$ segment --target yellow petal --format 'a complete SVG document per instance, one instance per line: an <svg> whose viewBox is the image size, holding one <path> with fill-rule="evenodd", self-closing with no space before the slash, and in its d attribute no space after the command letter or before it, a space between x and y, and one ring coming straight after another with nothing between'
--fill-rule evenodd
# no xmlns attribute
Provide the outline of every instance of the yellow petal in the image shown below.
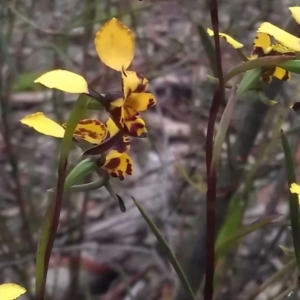
<svg viewBox="0 0 300 300"><path fill-rule="evenodd" d="M94 119L85 119L83 120L82 120L78 123L74 132L74 136L78 138L82 139L92 144L100 144L106 137L108 132L107 127L103 123L98 120ZM66 124L61 125L65 128Z"/></svg>
<svg viewBox="0 0 300 300"><path fill-rule="evenodd" d="M291 76L290 72L281 68L277 67L276 67L274 72L273 75L275 77L279 79L280 80L286 81L290 80Z"/></svg>
<svg viewBox="0 0 300 300"><path fill-rule="evenodd" d="M270 35L279 42L279 43L293 51L299 52L300 50L300 39L293 35L270 23L269 22L265 22L261 24L262 25L258 28L257 32L265 33Z"/></svg>
<svg viewBox="0 0 300 300"><path fill-rule="evenodd" d="M54 88L65 92L74 93L88 93L88 85L85 79L81 76L75 73L64 70L54 70L44 74L38 78L33 82L38 83L40 83L49 88Z"/></svg>
<svg viewBox="0 0 300 300"><path fill-rule="evenodd" d="M121 180L124 180L125 176L125 174L130 175L132 175L133 171L133 162L131 158L127 153L123 153L121 156L114 158L110 159L109 154L106 157L106 161L103 167L105 169L110 173L112 177L117 177Z"/></svg>
<svg viewBox="0 0 300 300"><path fill-rule="evenodd" d="M153 94L146 92L148 93L132 93L128 98L125 103L125 107L130 106L128 107L132 107L135 111L140 112L144 111L152 107L156 104L156 100Z"/></svg>
<svg viewBox="0 0 300 300"><path fill-rule="evenodd" d="M122 73L123 89L124 99L128 99L127 98L130 94L131 93L140 93L145 91L148 87L149 86L148 81L144 76L136 72L132 71L124 71L124 69Z"/></svg>
<svg viewBox="0 0 300 300"><path fill-rule="evenodd" d="M257 33L257 34L253 42L254 49L252 54L255 55L257 55L259 57L264 55L265 54L266 54L273 50L272 49L271 45L272 45L270 36L268 34L262 33Z"/></svg>
<svg viewBox="0 0 300 300"><path fill-rule="evenodd" d="M147 129L146 128L145 123L142 118L137 118L134 120L125 120L125 124L128 130L129 134L129 135L135 137L140 136L147 133Z"/></svg>
<svg viewBox="0 0 300 300"><path fill-rule="evenodd" d="M135 43L134 36L128 27L122 24L121 22L114 18L111 19L111 20L104 24L96 34L95 41L95 47L100 59L104 64L113 69L117 71L121 71L128 68L134 57Z"/></svg>
<svg viewBox="0 0 300 300"><path fill-rule="evenodd" d="M110 117L106 122L105 124L109 133L109 135L110 137L115 135L119 130L119 129L115 123Z"/></svg>
<svg viewBox="0 0 300 300"><path fill-rule="evenodd" d="M63 138L65 130L57 123L49 118L47 118L42 112L38 112L33 114L25 116L24 118L20 120L20 122L28 126L45 135L51 136L59 138Z"/></svg>
<svg viewBox="0 0 300 300"><path fill-rule="evenodd" d="M26 289L16 284L10 283L6 283L8 284L4 284L0 285L0 299L3 300L14 300L18 298L26 292Z"/></svg>
<svg viewBox="0 0 300 300"><path fill-rule="evenodd" d="M295 52L293 51L292 50L288 48L283 46L284 45L279 44L276 44L272 45L272 50L278 53L285 54L292 54Z"/></svg>
<svg viewBox="0 0 300 300"><path fill-rule="evenodd" d="M293 17L298 24L300 24L300 7L298 6L294 7L289 7L291 13Z"/></svg>
<svg viewBox="0 0 300 300"><path fill-rule="evenodd" d="M128 151L130 148L130 143L129 136L125 135L124 135L122 139L115 143L111 150L110 151L107 155L106 158L107 160L110 159L116 158L122 155L123 153L128 152Z"/></svg>
<svg viewBox="0 0 300 300"><path fill-rule="evenodd" d="M300 186L298 184L294 183L292 183L290 187L290 192L296 194L300 195Z"/></svg>
<svg viewBox="0 0 300 300"><path fill-rule="evenodd" d="M230 36L226 34L222 33L219 33L219 36L225 39L227 42L228 43L232 46L233 46L234 49L239 49L243 47L244 45L240 43L234 39ZM212 30L208 28L207 27L207 32L209 35L210 36L214 36L214 34L213 30Z"/></svg>

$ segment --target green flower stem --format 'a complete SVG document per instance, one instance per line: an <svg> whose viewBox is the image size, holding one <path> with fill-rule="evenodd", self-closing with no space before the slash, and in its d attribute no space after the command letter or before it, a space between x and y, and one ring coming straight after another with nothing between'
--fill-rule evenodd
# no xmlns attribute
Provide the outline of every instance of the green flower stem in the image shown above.
<svg viewBox="0 0 300 300"><path fill-rule="evenodd" d="M68 155L70 151L73 137L73 134L77 124L84 117L88 103L86 95L80 95L71 112L66 125L65 134L62 142L61 149L58 171L57 187L54 193L49 193L49 205L46 212L45 221L43 225L41 235L38 244L36 266L36 300L45 300L45 289L48 266L51 253L54 241L58 226L62 202L67 166Z"/></svg>

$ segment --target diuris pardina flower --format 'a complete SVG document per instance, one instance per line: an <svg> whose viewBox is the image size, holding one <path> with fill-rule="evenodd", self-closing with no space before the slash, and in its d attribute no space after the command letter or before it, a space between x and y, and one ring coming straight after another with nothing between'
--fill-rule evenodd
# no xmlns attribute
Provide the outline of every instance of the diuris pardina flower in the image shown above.
<svg viewBox="0 0 300 300"><path fill-rule="evenodd" d="M132 175L133 169L133 162L130 156L126 153L130 147L128 136L124 135L122 140L117 141L105 155L105 163L100 167L109 172L111 176L116 177L123 181L125 174ZM85 119L80 121L77 125L73 135L75 139L80 141L82 140L93 145L100 144L112 136L118 129L113 121L110 118L105 124L95 119ZM41 112L39 112L26 116L20 120L22 123L45 135L59 138L63 138L65 131L65 124L60 125L51 119L47 117Z"/></svg>
<svg viewBox="0 0 300 300"><path fill-rule="evenodd" d="M135 41L133 33L117 19L113 18L102 26L96 34L95 41L95 47L101 61L107 66L120 73L122 81L122 92L117 93L112 99L110 92L105 98L101 97L100 103L104 98L106 103L102 103L105 107L119 129L124 129L125 133L132 136L141 136L147 132L144 121L140 117L139 113L155 105L156 101L154 96L150 93L146 91L148 87L148 80L141 75L133 71L128 70L134 56L135 46ZM91 94L91 89L85 79L80 75L64 70L54 70L44 74L35 80L36 83L40 83L49 88L55 88L59 90L71 93L80 93ZM91 96L95 98L97 94L94 90Z"/></svg>
<svg viewBox="0 0 300 300"><path fill-rule="evenodd" d="M13 283L8 283L0 285L0 292L1 300L13 300L17 299L26 292L25 288Z"/></svg>
<svg viewBox="0 0 300 300"><path fill-rule="evenodd" d="M292 51L277 43L273 45L271 38L268 34L264 33L258 32L253 42L253 49L250 57L246 58L249 60L255 59L258 57L277 55L291 54ZM279 67L269 67L267 68L263 68L262 77L262 81L269 83L272 79L273 76L280 80L286 81L290 79L290 72L283 69ZM219 33L219 36L225 39L227 43L231 45L234 49L238 50L244 47L244 45L237 41L233 38L225 33ZM207 33L211 36L215 35L211 29L207 29Z"/></svg>

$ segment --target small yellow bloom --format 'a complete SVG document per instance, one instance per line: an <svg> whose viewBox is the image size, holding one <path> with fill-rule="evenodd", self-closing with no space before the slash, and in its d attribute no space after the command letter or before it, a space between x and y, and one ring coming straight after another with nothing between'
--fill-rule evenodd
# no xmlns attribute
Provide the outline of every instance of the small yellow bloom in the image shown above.
<svg viewBox="0 0 300 300"><path fill-rule="evenodd" d="M18 298L26 292L26 289L16 284L12 283L6 283L8 284L4 284L0 285L0 299L3 300L14 300Z"/></svg>
<svg viewBox="0 0 300 300"><path fill-rule="evenodd" d="M133 162L129 155L126 153L130 147L129 138L125 135L121 140L116 142L106 156L106 160L102 168L106 169L113 177L118 177L123 180L125 174L132 175L133 169ZM100 144L118 132L118 129L114 122L110 119L104 124L98 120L94 119L86 119L79 122L74 132L74 137L80 139L84 140L89 143L94 145L96 144ZM33 114L25 116L20 122L34 129L40 133L58 138L63 138L65 130L65 124L61 125L46 117L41 111Z"/></svg>
<svg viewBox="0 0 300 300"><path fill-rule="evenodd" d="M269 34L258 32L253 42L253 50L251 55L248 59L250 60L255 59L258 57L269 56L274 55L293 54L291 50L287 48L280 44L273 44ZM278 67L273 67L271 68L264 68L262 76L262 80L269 83L272 79L273 76L280 80L286 81L290 79L290 72ZM223 33L219 33L220 37L223 37L229 44L233 46L234 49L242 49L243 45L228 35ZM208 29L206 30L210 36L214 35L212 30Z"/></svg>

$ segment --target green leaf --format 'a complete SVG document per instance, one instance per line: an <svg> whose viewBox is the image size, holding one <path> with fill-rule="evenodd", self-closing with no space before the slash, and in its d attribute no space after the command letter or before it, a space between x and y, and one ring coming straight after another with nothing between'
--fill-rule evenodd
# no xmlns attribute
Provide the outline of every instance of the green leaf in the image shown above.
<svg viewBox="0 0 300 300"><path fill-rule="evenodd" d="M233 86L229 99L227 103L221 119L215 139L213 150L212 163L211 165L215 168L217 168L217 167L221 153L223 143L225 139L226 135L231 119L234 107L237 100L237 98L235 86Z"/></svg>
<svg viewBox="0 0 300 300"><path fill-rule="evenodd" d="M262 57L252 60L250 60L239 65L225 75L224 80L225 83L229 81L232 78L242 73L250 70L259 68L266 67L276 66L283 62L294 59L294 56L287 56L289 55L284 56L280 55L282 56L270 56Z"/></svg>
<svg viewBox="0 0 300 300"><path fill-rule="evenodd" d="M278 64L278 68L279 67L293 73L300 74L300 60L289 60Z"/></svg>
<svg viewBox="0 0 300 300"><path fill-rule="evenodd" d="M238 87L236 92L237 96L237 98L243 93L251 89L255 86L257 86L258 82L260 81L261 73L261 68L257 68L246 72Z"/></svg>
<svg viewBox="0 0 300 300"><path fill-rule="evenodd" d="M206 55L210 63L210 66L212 70L214 76L217 77L218 75L215 57L215 50L212 42L211 39L207 33L206 29L201 25L203 24L198 24L198 26L197 26L199 37L200 35L201 44L203 47Z"/></svg>
<svg viewBox="0 0 300 300"><path fill-rule="evenodd" d="M254 222L249 225L241 227L235 232L231 235L225 239L224 239L222 243L219 243L218 247L216 247L216 253L218 256L222 252L227 248L235 243L241 238L248 234L253 232L264 227L269 224L275 219L279 217L280 215L276 214L278 215L273 215L265 217L262 218L257 221Z"/></svg>
<svg viewBox="0 0 300 300"><path fill-rule="evenodd" d="M297 263L298 269L300 272L300 230L299 207L299 202L298 195L293 193L289 192L289 206L291 225L293 240L294 247ZM283 131L281 129L281 138L285 159L286 168L288 185L290 187L292 183L296 183L295 167L294 160L292 154L288 141Z"/></svg>
<svg viewBox="0 0 300 300"><path fill-rule="evenodd" d="M231 236L239 229L244 209L243 205L240 205L239 201L233 201L230 205L228 216L225 223L222 227L218 235L215 247L215 249L222 249L218 251L218 255L219 257L217 259L224 254L227 250L226 246L222 248L222 244L224 244L226 240L229 236Z"/></svg>
<svg viewBox="0 0 300 300"><path fill-rule="evenodd" d="M190 295L191 299L195 300L191 287L178 261L172 251L167 242L159 230L151 219L138 202L137 200L136 200L132 197L133 200L138 209L148 225L155 236L160 243L164 248L168 257L182 284Z"/></svg>

